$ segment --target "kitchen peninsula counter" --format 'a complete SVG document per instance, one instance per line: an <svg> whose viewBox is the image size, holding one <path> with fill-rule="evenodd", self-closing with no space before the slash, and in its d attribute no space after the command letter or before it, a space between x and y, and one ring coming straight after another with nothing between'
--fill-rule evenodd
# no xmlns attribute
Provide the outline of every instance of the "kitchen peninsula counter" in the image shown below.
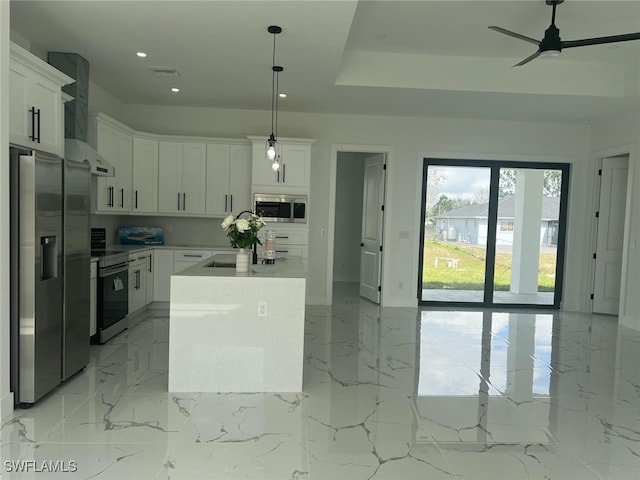
<svg viewBox="0 0 640 480"><path fill-rule="evenodd" d="M207 259L172 276L171 281L169 357L169 392L302 392L305 298L306 279L301 258L291 258L273 266L270 273L250 271L246 273L237 273L234 268L209 267L213 260ZM272 268L258 264L257 269Z"/></svg>

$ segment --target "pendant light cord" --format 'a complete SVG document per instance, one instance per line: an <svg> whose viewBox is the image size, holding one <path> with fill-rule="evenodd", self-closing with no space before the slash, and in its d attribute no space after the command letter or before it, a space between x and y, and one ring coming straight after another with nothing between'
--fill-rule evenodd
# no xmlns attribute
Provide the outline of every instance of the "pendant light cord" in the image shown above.
<svg viewBox="0 0 640 480"><path fill-rule="evenodd" d="M275 107L277 110L276 89L275 82L276 78L275 65L276 41L276 35L274 32L273 37L273 42L272 65L272 87L271 110L271 131L272 137L274 132L274 116L276 119L276 126L277 124L277 116L274 111L274 105L276 105ZM277 126L276 129L277 132Z"/></svg>

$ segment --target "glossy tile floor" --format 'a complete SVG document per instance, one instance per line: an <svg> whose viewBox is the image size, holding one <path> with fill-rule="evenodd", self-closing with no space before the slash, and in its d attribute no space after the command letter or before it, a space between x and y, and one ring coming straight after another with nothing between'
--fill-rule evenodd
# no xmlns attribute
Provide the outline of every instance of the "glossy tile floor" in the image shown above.
<svg viewBox="0 0 640 480"><path fill-rule="evenodd" d="M334 306L307 308L304 393L272 394L167 394L168 319L165 312L144 314L132 328L103 347L93 347L90 366L30 410L19 410L1 426L2 479L301 479L472 479L631 480L640 478L640 333L616 325L615 318L563 313L513 313L379 308L352 295L353 289L336 290ZM30 473L11 473L19 460L31 460ZM54 467L57 460L59 469L78 470L68 473L32 472Z"/></svg>

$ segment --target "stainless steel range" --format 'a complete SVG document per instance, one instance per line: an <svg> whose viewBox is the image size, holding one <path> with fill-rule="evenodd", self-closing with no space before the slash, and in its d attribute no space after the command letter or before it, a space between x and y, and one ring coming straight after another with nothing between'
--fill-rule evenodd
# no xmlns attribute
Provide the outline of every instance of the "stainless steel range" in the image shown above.
<svg viewBox="0 0 640 480"><path fill-rule="evenodd" d="M98 281L97 304L97 342L103 344L128 327L128 277L129 265L127 252L100 250L92 250L91 255L98 258Z"/></svg>

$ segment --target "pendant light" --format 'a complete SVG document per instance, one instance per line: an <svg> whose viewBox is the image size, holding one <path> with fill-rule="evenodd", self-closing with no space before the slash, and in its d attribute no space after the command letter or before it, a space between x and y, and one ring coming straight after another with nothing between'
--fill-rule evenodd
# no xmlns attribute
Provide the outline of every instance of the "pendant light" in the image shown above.
<svg viewBox="0 0 640 480"><path fill-rule="evenodd" d="M266 149L266 156L268 160L272 162L272 167L274 171L279 169L279 160L277 140L277 82L279 72L283 71L283 67L275 65L276 45L276 36L282 32L282 28L276 25L272 25L267 28L269 33L273 35L272 71L271 113L271 134L267 140Z"/></svg>

